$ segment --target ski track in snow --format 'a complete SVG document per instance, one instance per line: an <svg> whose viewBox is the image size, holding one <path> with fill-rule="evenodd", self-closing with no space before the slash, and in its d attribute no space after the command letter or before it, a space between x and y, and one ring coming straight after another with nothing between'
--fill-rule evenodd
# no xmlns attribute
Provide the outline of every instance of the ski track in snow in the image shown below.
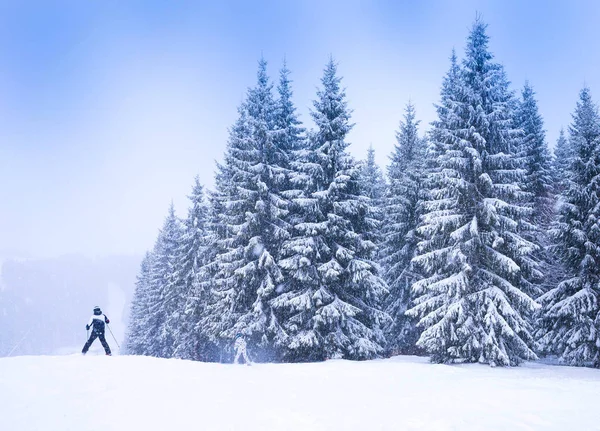
<svg viewBox="0 0 600 431"><path fill-rule="evenodd" d="M180 360L130 356L70 355L66 356L29 356L0 359L0 429L13 431L218 430L461 430L600 430L600 370L531 364L515 368L492 368L482 365L430 365L425 358L404 357L364 362L352 362L339 360L310 364L256 364L252 366L198 363Z"/></svg>

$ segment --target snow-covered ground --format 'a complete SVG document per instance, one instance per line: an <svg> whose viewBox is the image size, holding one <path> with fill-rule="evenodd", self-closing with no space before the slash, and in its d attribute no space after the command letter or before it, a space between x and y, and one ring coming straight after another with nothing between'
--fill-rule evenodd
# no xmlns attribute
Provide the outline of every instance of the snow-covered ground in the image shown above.
<svg viewBox="0 0 600 431"><path fill-rule="evenodd" d="M600 370L529 364L512 370L479 365L451 366L430 364L423 358L405 357L357 363L339 360L313 364L256 364L252 367L126 356L31 356L0 359L0 429L14 431L73 431L262 430L554 430L577 431L600 430Z"/></svg>

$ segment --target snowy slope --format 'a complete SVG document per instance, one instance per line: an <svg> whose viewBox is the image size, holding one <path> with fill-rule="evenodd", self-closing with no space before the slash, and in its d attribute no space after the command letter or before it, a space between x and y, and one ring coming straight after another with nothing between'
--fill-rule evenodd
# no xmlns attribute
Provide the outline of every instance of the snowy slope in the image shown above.
<svg viewBox="0 0 600 431"><path fill-rule="evenodd" d="M456 366L432 365L422 358L400 357L387 360L363 362L332 361L314 364L258 364L251 367L127 356L72 356L21 357L0 359L0 428L4 430L34 431L193 430L365 430L600 430L600 372L596 370L530 364L514 369L496 369L478 365Z"/></svg>

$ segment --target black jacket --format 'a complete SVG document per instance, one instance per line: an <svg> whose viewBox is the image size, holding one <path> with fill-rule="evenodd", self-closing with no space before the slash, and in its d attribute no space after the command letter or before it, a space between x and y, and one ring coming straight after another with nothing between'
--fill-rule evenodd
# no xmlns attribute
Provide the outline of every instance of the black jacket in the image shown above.
<svg viewBox="0 0 600 431"><path fill-rule="evenodd" d="M86 331L93 327L93 331L97 333L104 333L105 331L105 322L106 324L110 323L110 320L103 314L99 314L101 315L93 315L90 319L90 320L86 326Z"/></svg>

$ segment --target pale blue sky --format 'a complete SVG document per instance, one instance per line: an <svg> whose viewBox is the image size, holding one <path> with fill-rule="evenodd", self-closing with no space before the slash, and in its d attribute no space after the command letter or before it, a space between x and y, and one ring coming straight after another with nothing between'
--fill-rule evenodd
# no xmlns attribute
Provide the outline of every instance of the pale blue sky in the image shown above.
<svg viewBox="0 0 600 431"><path fill-rule="evenodd" d="M254 84L257 59L264 54L274 79L285 55L293 73L295 98L304 122L323 67L331 53L337 59L357 126L350 136L353 154L362 158L371 142L381 164L385 164L394 144L394 134L409 97L414 103L424 128L434 117L434 106L453 46L461 57L466 36L478 10L489 25L492 49L518 91L527 78L536 90L551 144L556 139L560 127L568 125L580 89L586 82L595 97L600 94L599 3L594 1L364 1L256 1L252 2L146 1L21 1L0 4L0 256L18 252L40 257L82 252L91 255L141 253L151 246L172 198L180 215L184 215L193 178L197 173L205 185L212 186L215 160L221 158L230 126L247 87Z"/></svg>

